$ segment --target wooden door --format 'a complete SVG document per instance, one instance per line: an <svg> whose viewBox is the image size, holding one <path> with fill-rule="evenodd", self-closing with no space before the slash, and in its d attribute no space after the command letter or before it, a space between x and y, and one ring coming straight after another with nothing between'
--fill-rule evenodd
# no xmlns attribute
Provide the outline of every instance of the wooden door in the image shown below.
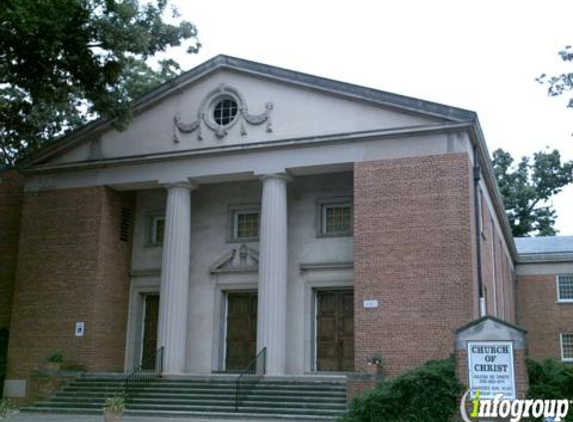
<svg viewBox="0 0 573 422"><path fill-rule="evenodd" d="M245 369L248 365L256 356L257 309L257 292L231 292L227 294L227 324L226 347L226 358L225 367L227 371L233 371Z"/></svg>
<svg viewBox="0 0 573 422"><path fill-rule="evenodd" d="M327 291L317 291L317 371L354 371L354 298L352 290L329 290Z"/></svg>
<svg viewBox="0 0 573 422"><path fill-rule="evenodd" d="M159 295L153 295L149 294L145 296L145 305L144 324L142 344L142 351L141 364L144 369L155 369L156 363L157 341L158 322L159 310Z"/></svg>

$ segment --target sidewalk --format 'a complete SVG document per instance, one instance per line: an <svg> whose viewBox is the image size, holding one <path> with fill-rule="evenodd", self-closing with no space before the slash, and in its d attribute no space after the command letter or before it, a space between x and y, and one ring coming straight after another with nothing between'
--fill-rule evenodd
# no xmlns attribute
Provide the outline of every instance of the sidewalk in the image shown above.
<svg viewBox="0 0 573 422"><path fill-rule="evenodd" d="M0 421L13 422L104 422L103 415L75 415L53 414L41 414L20 413L9 416L7 419L0 419ZM186 417L182 418L174 417L163 418L153 417L124 416L121 422L233 422L233 419L218 419L202 418ZM259 421L250 419L249 422L269 422L269 420L261 420ZM245 422L245 419L241 419L241 422Z"/></svg>

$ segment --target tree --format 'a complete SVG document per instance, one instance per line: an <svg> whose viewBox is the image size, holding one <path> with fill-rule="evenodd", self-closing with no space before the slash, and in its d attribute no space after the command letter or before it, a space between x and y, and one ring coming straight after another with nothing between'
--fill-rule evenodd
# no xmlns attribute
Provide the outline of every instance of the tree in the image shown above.
<svg viewBox="0 0 573 422"><path fill-rule="evenodd" d="M181 46L185 41L189 44L187 51L194 54L200 46L195 25L181 19L174 8L171 16L166 18L168 0L159 0L141 5L135 0L2 0L0 11L0 164L13 165L34 152L42 145L60 137L97 116L111 119L116 128L124 128L130 117L131 104L136 97L181 72L178 64L172 60L161 60L153 67L149 62L170 47Z"/></svg>
<svg viewBox="0 0 573 422"><path fill-rule="evenodd" d="M548 201L564 187L573 181L573 160L562 164L559 150L537 152L533 156L533 161L528 157L523 157L519 163L515 164L512 156L502 149L497 149L493 154L492 162L495 176L504 202L505 208L514 236L527 236L534 234L545 236L555 235L557 232L554 228L556 217L556 212Z"/></svg>
<svg viewBox="0 0 573 422"><path fill-rule="evenodd" d="M556 75L549 76L545 74L540 75L536 80L540 83L548 85L548 94L551 96L559 96L568 91L573 91L573 72L569 72ZM558 53L563 61L568 62L573 62L573 51L572 46L567 46ZM570 98L567 106L573 109L573 98Z"/></svg>

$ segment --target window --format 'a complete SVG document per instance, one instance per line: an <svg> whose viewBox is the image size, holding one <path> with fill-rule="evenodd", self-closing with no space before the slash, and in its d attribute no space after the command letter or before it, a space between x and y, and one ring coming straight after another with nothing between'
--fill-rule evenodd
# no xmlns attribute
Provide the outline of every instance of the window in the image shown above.
<svg viewBox="0 0 573 422"><path fill-rule="evenodd" d="M557 297L559 302L573 302L573 274L568 274L564 275L557 275Z"/></svg>
<svg viewBox="0 0 573 422"><path fill-rule="evenodd" d="M122 207L120 217L120 240L124 242L129 242L131 237L132 212L131 208L126 207Z"/></svg>
<svg viewBox="0 0 573 422"><path fill-rule="evenodd" d="M249 241L258 240L259 236L260 212L259 205L253 206L237 206L231 207L230 217L230 241Z"/></svg>
<svg viewBox="0 0 573 422"><path fill-rule="evenodd" d="M215 105L213 109L213 118L216 123L221 126L226 126L233 122L238 112L238 107L237 103L234 99L230 98L225 98L218 101Z"/></svg>
<svg viewBox="0 0 573 422"><path fill-rule="evenodd" d="M561 353L561 359L564 361L573 361L573 333L560 333Z"/></svg>
<svg viewBox="0 0 573 422"><path fill-rule="evenodd" d="M150 245L162 245L163 241L165 225L165 218L162 216L155 216L157 217L152 217L151 222L149 241Z"/></svg>
<svg viewBox="0 0 573 422"><path fill-rule="evenodd" d="M329 236L350 235L352 232L352 205L350 201L335 201L329 200L320 202L320 235L325 236Z"/></svg>

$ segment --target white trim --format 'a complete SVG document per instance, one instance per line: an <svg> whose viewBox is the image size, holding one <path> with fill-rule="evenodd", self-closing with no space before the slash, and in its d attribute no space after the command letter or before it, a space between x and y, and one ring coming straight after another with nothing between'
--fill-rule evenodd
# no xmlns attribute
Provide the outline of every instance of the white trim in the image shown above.
<svg viewBox="0 0 573 422"><path fill-rule="evenodd" d="M156 245L158 246L163 244L163 238L159 241L157 237L157 229L158 223L159 221L163 221L164 227L165 230L165 216L163 215L161 216L156 216L152 217L151 224L150 238L150 242L152 245Z"/></svg>
<svg viewBox="0 0 573 422"><path fill-rule="evenodd" d="M560 345L561 357L561 361L566 362L573 362L573 355L569 358L565 358L564 355L563 335L568 335L572 336L572 339L571 340L573 344L573 333L560 333Z"/></svg>
<svg viewBox="0 0 573 422"><path fill-rule="evenodd" d="M571 298L562 299L560 296L560 290L559 285L560 281L560 277L564 276L571 277L573 278L573 274L556 274L556 288L557 302L560 303L573 303L573 297Z"/></svg>

